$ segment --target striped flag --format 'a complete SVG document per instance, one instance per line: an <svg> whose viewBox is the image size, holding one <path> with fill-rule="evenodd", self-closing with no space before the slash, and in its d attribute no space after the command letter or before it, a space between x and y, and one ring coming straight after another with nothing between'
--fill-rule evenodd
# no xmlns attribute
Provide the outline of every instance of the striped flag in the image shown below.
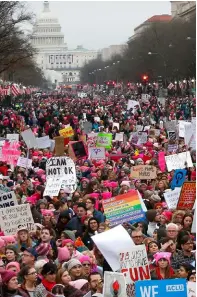
<svg viewBox="0 0 197 297"><path fill-rule="evenodd" d="M10 96L11 90L10 91L10 86L5 86L5 89L4 87L3 92L4 96Z"/></svg>
<svg viewBox="0 0 197 297"><path fill-rule="evenodd" d="M18 96L20 93L20 91L16 84L12 84L11 88L11 92L13 95L14 96Z"/></svg>
<svg viewBox="0 0 197 297"><path fill-rule="evenodd" d="M170 89L172 89L174 86L174 84L172 83L170 83L167 88Z"/></svg>

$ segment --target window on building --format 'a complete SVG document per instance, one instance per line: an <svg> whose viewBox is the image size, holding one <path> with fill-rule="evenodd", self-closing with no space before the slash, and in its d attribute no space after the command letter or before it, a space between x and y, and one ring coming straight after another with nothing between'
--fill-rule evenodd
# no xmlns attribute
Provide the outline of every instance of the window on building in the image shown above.
<svg viewBox="0 0 197 297"><path fill-rule="evenodd" d="M71 62L68 63L71 64Z"/></svg>

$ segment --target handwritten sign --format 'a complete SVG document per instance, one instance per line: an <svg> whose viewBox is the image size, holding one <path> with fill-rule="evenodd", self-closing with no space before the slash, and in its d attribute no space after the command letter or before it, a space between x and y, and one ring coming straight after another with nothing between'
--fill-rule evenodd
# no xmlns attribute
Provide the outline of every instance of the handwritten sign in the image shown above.
<svg viewBox="0 0 197 297"><path fill-rule="evenodd" d="M19 134L7 134L6 136L6 140L7 139L11 142L18 142L19 140Z"/></svg>
<svg viewBox="0 0 197 297"><path fill-rule="evenodd" d="M140 109L140 105L138 101L132 100L128 100L127 109L128 110L130 110L132 107L133 111L134 111L138 109L139 107Z"/></svg>
<svg viewBox="0 0 197 297"><path fill-rule="evenodd" d="M130 177L133 179L155 179L157 175L156 172L156 167L148 165L136 165L138 166L133 166L131 169L131 173Z"/></svg>
<svg viewBox="0 0 197 297"><path fill-rule="evenodd" d="M43 137L37 138L36 139L37 143L37 147L41 149L48 148L50 148L51 144L51 142L48 135Z"/></svg>
<svg viewBox="0 0 197 297"><path fill-rule="evenodd" d="M106 149L110 149L112 144L112 134L110 133L98 133L96 146L99 147L105 147Z"/></svg>
<svg viewBox="0 0 197 297"><path fill-rule="evenodd" d="M174 131L168 131L168 139L171 140L176 140L176 132Z"/></svg>
<svg viewBox="0 0 197 297"><path fill-rule="evenodd" d="M196 182L185 182L182 187L181 190L180 197L178 202L177 209L185 210L187 209L192 210L196 199Z"/></svg>
<svg viewBox="0 0 197 297"><path fill-rule="evenodd" d="M59 130L60 137L61 136L63 136L65 138L72 137L74 135L74 131L73 131L72 127L68 126L70 127L67 127L63 129Z"/></svg>
<svg viewBox="0 0 197 297"><path fill-rule="evenodd" d="M122 132L120 133L116 133L115 137L115 141L120 141L121 143L124 139L124 133Z"/></svg>
<svg viewBox="0 0 197 297"><path fill-rule="evenodd" d="M187 152L183 152L178 154L168 155L170 156L165 156L165 160L166 162L167 168L169 172L176 169L184 169L186 167L193 167L193 165L190 152L188 150Z"/></svg>
<svg viewBox="0 0 197 297"><path fill-rule="evenodd" d="M126 292L128 297L132 297L135 296L135 282L141 280L149 280L151 279L149 267L149 264L145 245L137 245L139 246L132 247L132 249L120 253L120 263L121 271L123 274L125 278L126 282Z"/></svg>
<svg viewBox="0 0 197 297"><path fill-rule="evenodd" d="M87 143L88 147L95 147L96 145L98 133L89 133L87 136Z"/></svg>
<svg viewBox="0 0 197 297"><path fill-rule="evenodd" d="M61 178L62 176L62 183L61 188L65 189L66 188L70 189L72 193L76 190L77 186L77 182L75 165L73 160L71 158L61 156L63 157L54 157L47 160L46 165L46 172L47 180L48 182L48 178Z"/></svg>
<svg viewBox="0 0 197 297"><path fill-rule="evenodd" d="M128 192L128 193L107 199L103 200L103 204L104 212L107 218L110 222L110 226L114 226L126 222L130 222L134 223L139 221L143 221L145 219L144 215L137 191L133 190L132 192Z"/></svg>
<svg viewBox="0 0 197 297"><path fill-rule="evenodd" d="M118 294L117 297L125 297L126 295L126 284L124 276L122 273L114 272L105 271L104 278L103 296L107 297L111 297L113 296L112 293L114 292L113 285L116 282L118 282L119 286Z"/></svg>
<svg viewBox="0 0 197 297"><path fill-rule="evenodd" d="M175 188L175 189L171 191L166 191L168 192L164 193L164 197L167 204L168 208L173 210L176 209L180 194L181 190L181 188Z"/></svg>
<svg viewBox="0 0 197 297"><path fill-rule="evenodd" d="M171 188L174 189L176 187L181 187L185 180L185 179L187 172L185 169L178 169L176 170L175 170L171 184Z"/></svg>
<svg viewBox="0 0 197 297"><path fill-rule="evenodd" d="M23 227L28 229L30 231L34 231L34 222L30 208L30 204L22 204L20 205L12 206L0 210L0 221L1 229L4 233L6 235L14 235L16 234L18 229Z"/></svg>
<svg viewBox="0 0 197 297"><path fill-rule="evenodd" d="M62 178L58 178L54 177L55 178L49 178L48 177L47 182L44 192L43 196L48 196L52 197L60 195L59 194L59 192L61 188L62 182Z"/></svg>
<svg viewBox="0 0 197 297"><path fill-rule="evenodd" d="M105 148L103 147L90 147L89 149L89 153L90 159L95 160L104 160L105 158Z"/></svg>
<svg viewBox="0 0 197 297"><path fill-rule="evenodd" d="M17 166L25 168L31 168L32 166L32 159L25 158L21 157L20 156L17 162Z"/></svg>
<svg viewBox="0 0 197 297"><path fill-rule="evenodd" d="M29 149L31 148L35 148L37 147L37 143L36 138L34 134L31 129L30 129L23 131L21 134L26 144Z"/></svg>
<svg viewBox="0 0 197 297"><path fill-rule="evenodd" d="M12 206L14 206L18 204L15 193L12 190L11 192L5 193L0 195L0 208L6 208Z"/></svg>

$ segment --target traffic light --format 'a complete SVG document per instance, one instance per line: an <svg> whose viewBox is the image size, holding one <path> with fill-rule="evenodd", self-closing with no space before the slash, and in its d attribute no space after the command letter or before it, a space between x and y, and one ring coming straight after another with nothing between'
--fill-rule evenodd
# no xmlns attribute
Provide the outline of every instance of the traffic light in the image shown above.
<svg viewBox="0 0 197 297"><path fill-rule="evenodd" d="M148 80L148 76L147 75L143 75L142 78L143 82L147 82Z"/></svg>
<svg viewBox="0 0 197 297"><path fill-rule="evenodd" d="M130 89L130 85L131 85L129 81L127 84L128 89L129 87Z"/></svg>

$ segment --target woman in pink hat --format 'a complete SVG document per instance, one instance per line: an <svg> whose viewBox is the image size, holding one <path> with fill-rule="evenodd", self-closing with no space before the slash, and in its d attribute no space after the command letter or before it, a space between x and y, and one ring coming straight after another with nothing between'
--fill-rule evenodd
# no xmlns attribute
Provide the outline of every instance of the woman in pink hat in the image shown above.
<svg viewBox="0 0 197 297"><path fill-rule="evenodd" d="M151 280L160 280L164 279L175 278L175 274L174 271L170 265L170 263L171 253L167 252L157 252L157 253L153 255L154 259L156 263L156 268L151 273Z"/></svg>

